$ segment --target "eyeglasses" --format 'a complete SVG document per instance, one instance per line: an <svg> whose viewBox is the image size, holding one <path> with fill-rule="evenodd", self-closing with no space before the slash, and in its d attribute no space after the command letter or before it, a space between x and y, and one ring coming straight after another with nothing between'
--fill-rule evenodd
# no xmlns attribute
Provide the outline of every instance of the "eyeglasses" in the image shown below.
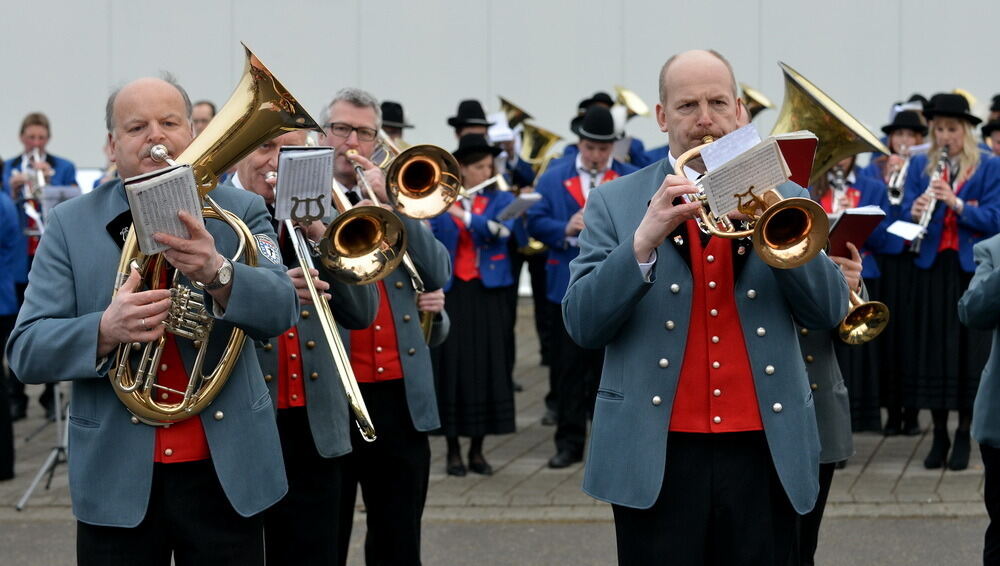
<svg viewBox="0 0 1000 566"><path fill-rule="evenodd" d="M330 134L343 138L348 138L352 132L357 132L358 140L367 142L374 141L377 137L378 133L375 129L364 127L354 127L348 124L339 122L327 124L327 129Z"/></svg>

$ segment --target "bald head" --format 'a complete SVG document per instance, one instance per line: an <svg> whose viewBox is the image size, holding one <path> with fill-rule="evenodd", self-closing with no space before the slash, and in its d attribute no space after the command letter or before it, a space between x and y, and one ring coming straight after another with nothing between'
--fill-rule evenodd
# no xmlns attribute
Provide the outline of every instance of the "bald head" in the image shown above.
<svg viewBox="0 0 1000 566"><path fill-rule="evenodd" d="M745 110L738 100L733 72L727 61L718 52L697 50L686 52L673 56L664 64L660 74L660 101L656 106L656 117L661 130L669 133L670 152L675 158L687 150L700 144L706 135L717 139L746 123ZM699 162L691 161L692 168L704 167Z"/></svg>
<svg viewBox="0 0 1000 566"><path fill-rule="evenodd" d="M127 84L109 97L106 111L109 129L109 141L114 161L118 164L119 173L124 178L161 168L164 164L153 161L149 156L149 150L153 145L163 144L171 156L176 158L190 143L193 136L190 119L190 102L183 90L169 79L143 78Z"/></svg>
<svg viewBox="0 0 1000 566"><path fill-rule="evenodd" d="M717 78L725 75L731 85L733 97L737 98L736 80L730 63L721 54L714 50L692 50L677 54L669 58L661 69L659 76L659 93L661 105L665 103L670 89L670 83L679 80L688 80L702 76L711 75Z"/></svg>

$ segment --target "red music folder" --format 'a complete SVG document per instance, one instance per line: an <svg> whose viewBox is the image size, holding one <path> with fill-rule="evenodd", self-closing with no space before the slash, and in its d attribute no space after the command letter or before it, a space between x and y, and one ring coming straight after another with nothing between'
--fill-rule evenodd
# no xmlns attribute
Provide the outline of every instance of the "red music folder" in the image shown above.
<svg viewBox="0 0 1000 566"><path fill-rule="evenodd" d="M828 256L852 257L846 245L848 241L853 243L859 250L873 231L885 217L886 214L879 206L870 205L864 207L854 208L846 210L832 222L829 237L829 243Z"/></svg>
<svg viewBox="0 0 1000 566"><path fill-rule="evenodd" d="M790 180L803 187L808 187L818 142L817 135L807 130L786 133L770 136L777 140L779 147L791 173Z"/></svg>

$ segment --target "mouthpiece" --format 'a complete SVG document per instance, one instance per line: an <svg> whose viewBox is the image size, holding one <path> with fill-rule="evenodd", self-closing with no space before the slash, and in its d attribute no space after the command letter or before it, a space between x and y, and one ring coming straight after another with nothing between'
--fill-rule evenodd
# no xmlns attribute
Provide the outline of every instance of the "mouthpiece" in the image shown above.
<svg viewBox="0 0 1000 566"><path fill-rule="evenodd" d="M167 149L164 145L154 145L150 150L150 156L154 161L159 162L165 162L169 157L169 153Z"/></svg>
<svg viewBox="0 0 1000 566"><path fill-rule="evenodd" d="M277 173L274 171L268 171L265 175L265 179L268 180L273 180L277 178Z"/></svg>

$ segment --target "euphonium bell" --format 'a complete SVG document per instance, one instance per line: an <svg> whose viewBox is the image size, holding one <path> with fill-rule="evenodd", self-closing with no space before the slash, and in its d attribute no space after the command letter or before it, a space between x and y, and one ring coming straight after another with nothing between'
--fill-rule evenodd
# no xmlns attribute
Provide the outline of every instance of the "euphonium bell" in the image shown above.
<svg viewBox="0 0 1000 566"><path fill-rule="evenodd" d="M537 176L551 158L550 151L554 145L562 139L559 135L530 123L524 123L522 130L522 143L520 157L526 162L530 164Z"/></svg>
<svg viewBox="0 0 1000 566"><path fill-rule="evenodd" d="M707 196L702 193L693 197L701 202L699 225L705 231L715 236L732 239L751 237L755 251L764 262L774 267L786 269L801 266L826 247L829 224L828 216L817 203L807 198L784 198L775 188L756 194L751 186L745 193L737 195L740 199L739 212L747 216L750 229L737 231L728 217L716 215L708 209ZM691 159L698 156L703 148L714 141L711 136L705 136L703 144L687 151L678 157L674 168L678 175L684 176L684 166Z"/></svg>
<svg viewBox="0 0 1000 566"><path fill-rule="evenodd" d="M512 130L525 121L533 117L524 110L503 97L498 97L500 101L500 109L504 114L507 120L509 126Z"/></svg>
<svg viewBox="0 0 1000 566"><path fill-rule="evenodd" d="M757 90L744 83L740 83L740 87L743 92L742 100L749 114L751 120L760 112L765 109L771 109L775 106L767 97Z"/></svg>
<svg viewBox="0 0 1000 566"><path fill-rule="evenodd" d="M649 106L634 92L621 86L616 85L614 89L616 93L616 103L624 106L627 110L626 120L635 116L647 116L649 113Z"/></svg>
<svg viewBox="0 0 1000 566"><path fill-rule="evenodd" d="M240 242L233 261L242 256L247 265L256 266L256 245L249 229L238 216L222 209L207 195L216 185L219 175L267 140L287 131L309 129L320 131L319 126L255 55L244 45L246 58L243 76L231 97L203 132L176 159L177 163L191 165L200 195L207 205L202 211L205 218L225 221L238 235ZM203 369L214 318L207 312L202 294L177 282L179 275L175 272L169 317L165 322L167 332L194 341L197 353L194 365L188 373L190 381L184 390L169 389L156 381L166 337L144 346L137 344L120 344L109 375L116 395L136 417L149 424L167 424L193 417L206 408L222 390L244 346L244 331L234 328L214 370L207 372ZM139 249L134 229L130 229L122 250L114 290L115 294L134 268L140 271L145 289L161 288L160 277L166 266L162 253L147 257ZM151 149L150 155L159 161L170 161L165 148L158 146ZM171 391L182 394L182 400L174 404L160 400L161 394ZM141 357L134 370L131 358L133 350L141 350Z"/></svg>
<svg viewBox="0 0 1000 566"><path fill-rule="evenodd" d="M813 184L840 160L859 153L874 151L889 155L889 150L874 134L810 81L786 64L779 62L785 78L785 98L777 120L770 135L806 130L813 132L819 138L809 183Z"/></svg>

